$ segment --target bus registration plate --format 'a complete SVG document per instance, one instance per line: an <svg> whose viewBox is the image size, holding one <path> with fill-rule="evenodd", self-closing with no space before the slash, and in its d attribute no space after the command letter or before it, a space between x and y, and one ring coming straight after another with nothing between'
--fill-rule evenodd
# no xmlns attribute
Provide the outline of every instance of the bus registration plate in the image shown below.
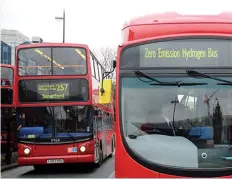
<svg viewBox="0 0 232 179"><path fill-rule="evenodd" d="M64 160L62 159L50 159L52 160L47 160L48 165L49 164L54 163L64 163Z"/></svg>

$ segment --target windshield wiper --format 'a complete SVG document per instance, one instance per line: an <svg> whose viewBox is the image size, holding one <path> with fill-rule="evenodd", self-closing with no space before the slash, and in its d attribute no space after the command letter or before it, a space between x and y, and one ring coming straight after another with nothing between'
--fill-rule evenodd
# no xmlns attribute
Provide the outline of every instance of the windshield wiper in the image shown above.
<svg viewBox="0 0 232 179"><path fill-rule="evenodd" d="M135 74L141 81L145 82L149 82L148 81L144 81L139 78L139 77L143 77L149 79L149 80L157 82L158 83L153 83L149 85L165 86L179 86L177 87L184 86L191 86L202 85L206 85L209 83L188 83L184 82L186 83L180 81L170 82L164 82L157 80L156 79L151 77L144 73L139 71L134 71Z"/></svg>
<svg viewBox="0 0 232 179"><path fill-rule="evenodd" d="M163 86L179 86L177 87L184 86L197 86L202 85L206 85L209 83L188 83L184 82L186 83L180 82L166 82L159 84L153 83L155 84L151 84L149 85Z"/></svg>
<svg viewBox="0 0 232 179"><path fill-rule="evenodd" d="M78 140L72 135L68 133L64 133L66 134L74 141ZM38 135L35 139L35 141L36 141L41 138L44 134L43 132L42 134Z"/></svg>
<svg viewBox="0 0 232 179"><path fill-rule="evenodd" d="M42 137L45 133L42 133L36 137L35 140L36 141Z"/></svg>
<svg viewBox="0 0 232 179"><path fill-rule="evenodd" d="M77 139L76 137L69 133L65 133L67 132L63 133L67 135L74 141L78 140Z"/></svg>
<svg viewBox="0 0 232 179"><path fill-rule="evenodd" d="M141 81L145 82L149 82L148 81L144 81L139 78L139 77L143 77L151 80L152 81L154 81L158 83L163 83L161 81L157 80L154 78L153 78L146 74L140 71L134 71L135 74Z"/></svg>
<svg viewBox="0 0 232 179"><path fill-rule="evenodd" d="M217 85L224 85L227 86L225 85L232 86L232 83L217 83Z"/></svg>
<svg viewBox="0 0 232 179"><path fill-rule="evenodd" d="M225 83L217 83L217 85L232 85L232 82L231 81L223 80L223 79L208 75L207 75L203 73L197 72L199 71L190 70L186 70L186 73L190 76L196 78L205 78L212 79L218 81L223 82Z"/></svg>
<svg viewBox="0 0 232 179"><path fill-rule="evenodd" d="M78 140L72 135L68 133L64 133L66 134L74 141ZM37 140L41 138L44 134L43 132L42 134L41 134L34 139Z"/></svg>
<svg viewBox="0 0 232 179"><path fill-rule="evenodd" d="M77 139L76 137L69 133L64 130L63 131L62 133L67 135L74 141L78 140ZM56 125L56 128L62 129L61 128L59 125ZM56 136L58 136L57 133Z"/></svg>

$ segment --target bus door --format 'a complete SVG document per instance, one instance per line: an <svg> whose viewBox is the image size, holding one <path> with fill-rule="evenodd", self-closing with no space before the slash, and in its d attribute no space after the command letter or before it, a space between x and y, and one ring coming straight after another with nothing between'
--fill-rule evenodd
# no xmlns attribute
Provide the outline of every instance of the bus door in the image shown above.
<svg viewBox="0 0 232 179"><path fill-rule="evenodd" d="M102 125L102 136L103 142L102 140L103 143L103 147L102 145L103 149L103 152L104 156L107 156L107 133L106 118L105 113L102 113L101 117Z"/></svg>
<svg viewBox="0 0 232 179"><path fill-rule="evenodd" d="M93 127L94 141L94 147L95 161L98 161L99 159L99 149L98 134L98 127L97 122L97 118L94 114L93 119Z"/></svg>

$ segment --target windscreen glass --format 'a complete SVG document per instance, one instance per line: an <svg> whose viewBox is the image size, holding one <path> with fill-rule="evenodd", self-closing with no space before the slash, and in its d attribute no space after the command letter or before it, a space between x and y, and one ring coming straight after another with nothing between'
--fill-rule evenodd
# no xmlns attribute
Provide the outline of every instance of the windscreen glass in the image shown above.
<svg viewBox="0 0 232 179"><path fill-rule="evenodd" d="M19 119L18 123L19 133L19 139L23 141L40 142L54 142L53 138L60 139L56 142L72 141L80 139L84 139L90 137L92 133L92 108L89 106L58 106L56 107L37 107L19 108L17 114Z"/></svg>
<svg viewBox="0 0 232 179"><path fill-rule="evenodd" d="M144 83L148 79L133 77L123 77L121 83L121 109L120 114L122 118L123 133L127 143L132 150L134 152L141 157L153 163L172 167L200 169L203 168L223 168L232 167L232 135L232 90L231 85L218 85L218 81L210 79L197 79L189 77L177 78L168 78L154 77L161 82L180 81L190 83L208 83L204 85L176 86L149 85L151 83ZM232 82L232 77L228 78L222 78Z"/></svg>
<svg viewBox="0 0 232 179"><path fill-rule="evenodd" d="M87 73L86 51L84 48L72 47L44 47L42 48L31 48L23 49L19 50L18 55L18 67L19 75L22 76L29 76L52 75L83 75Z"/></svg>
<svg viewBox="0 0 232 179"><path fill-rule="evenodd" d="M11 68L5 67L1 67L1 86L12 86L13 84L13 69Z"/></svg>

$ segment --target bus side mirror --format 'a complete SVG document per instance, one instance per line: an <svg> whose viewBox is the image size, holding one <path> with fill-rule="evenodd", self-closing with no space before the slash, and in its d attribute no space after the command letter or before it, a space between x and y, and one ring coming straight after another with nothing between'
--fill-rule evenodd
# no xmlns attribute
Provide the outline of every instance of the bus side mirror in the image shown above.
<svg viewBox="0 0 232 179"><path fill-rule="evenodd" d="M114 70L116 67L116 60L113 60L113 65L112 66Z"/></svg>
<svg viewBox="0 0 232 179"><path fill-rule="evenodd" d="M105 87L103 88L99 88L99 104L107 104L111 103L112 93L112 80L110 79L106 79L102 80L100 84L103 84L101 85Z"/></svg>

